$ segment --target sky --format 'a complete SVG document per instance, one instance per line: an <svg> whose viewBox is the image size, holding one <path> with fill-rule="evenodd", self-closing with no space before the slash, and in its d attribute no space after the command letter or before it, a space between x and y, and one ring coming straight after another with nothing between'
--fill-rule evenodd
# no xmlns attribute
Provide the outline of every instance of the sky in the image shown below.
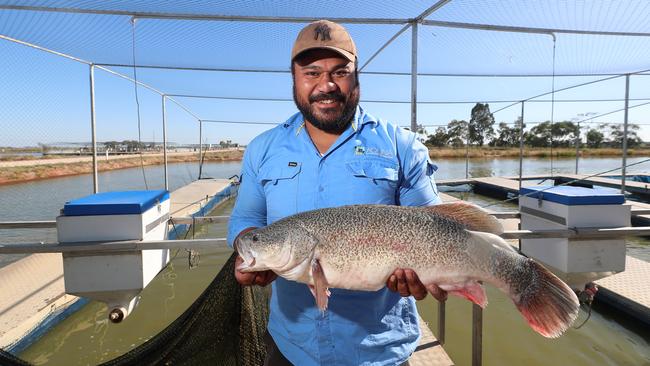
<svg viewBox="0 0 650 366"><path fill-rule="evenodd" d="M210 22L138 19L134 30L127 17L63 14L0 10L0 33L94 62L131 63L134 37L137 63L173 66L226 67L288 70L291 44L302 24ZM33 146L39 143L90 142L89 66L5 40L0 40L0 146ZM286 101L255 101L182 97L175 98L202 119L274 123L281 123L296 112L291 93L290 73L260 73L138 69L137 79L167 94L187 94L199 96L290 99ZM553 41L549 36L483 31L456 30L442 27L419 26L418 65L420 72L479 74L551 74L553 67ZM604 78L606 76L556 77L503 77L419 76L418 83L418 122L424 125L443 125L454 119L469 119L474 102L526 99L556 89ZM618 37L559 35L556 42L555 73L633 72L650 68L650 39L646 37ZM138 139L138 111L133 83L96 68L95 75L95 100L98 141ZM546 102L526 102L525 117L526 122L571 120L588 113L601 114L623 108L623 101L566 103L566 99L624 99L625 83L623 77L555 93L556 103L552 107L550 95L538 99ZM370 113L403 126L410 126L410 76L362 74L361 79L361 106ZM162 141L162 97L144 88L138 88L141 141ZM401 25L351 25L346 25L358 45L360 64L364 64L376 50L400 29ZM411 36L407 30L373 60L365 70L409 72ZM173 103L167 102L168 141L178 143L199 143L199 128L197 120ZM262 126L203 122L204 142L213 143L228 139L244 144L272 125ZM630 98L648 100L630 101L631 106L650 101L650 75L631 77ZM650 142L650 114L650 105L630 109L629 120L642 125L639 136ZM520 104L494 114L497 122L513 122L521 112ZM619 112L592 122L623 122L623 113ZM440 18L459 16L460 10L449 8ZM133 77L133 68L113 67L115 71ZM489 105L493 112L512 103L494 102ZM500 13L493 20L508 23L508 14ZM478 14L466 14L467 20L481 22ZM606 19L600 19L599 27L612 28ZM405 103L380 103L387 100ZM526 21L535 23L535 16ZM433 101L448 103L429 104Z"/></svg>

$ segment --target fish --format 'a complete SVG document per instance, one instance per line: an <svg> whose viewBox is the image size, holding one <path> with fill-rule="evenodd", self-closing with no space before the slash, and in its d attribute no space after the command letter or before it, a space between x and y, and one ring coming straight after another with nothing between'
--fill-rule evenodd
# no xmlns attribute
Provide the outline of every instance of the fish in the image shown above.
<svg viewBox="0 0 650 366"><path fill-rule="evenodd" d="M500 237L503 227L495 217L476 205L462 201L431 206L419 207L380 205L349 205L302 212L279 220L267 226L249 231L236 240L236 248L243 261L237 268L243 272L271 270L281 277L309 285L314 295L316 304L321 311L326 311L330 295L329 288L368 291L377 291L384 287L388 278L397 268L411 268L430 293L434 294L438 287L452 295L463 297L484 308L488 302L482 282L490 284L507 294L532 329L547 338L556 338L565 332L577 317L579 309L579 300L571 288L538 262L519 253Z"/></svg>

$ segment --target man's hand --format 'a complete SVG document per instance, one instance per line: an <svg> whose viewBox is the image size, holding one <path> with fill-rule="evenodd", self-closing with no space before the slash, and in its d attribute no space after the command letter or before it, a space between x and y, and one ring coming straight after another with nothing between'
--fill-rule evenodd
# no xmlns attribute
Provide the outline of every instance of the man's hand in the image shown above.
<svg viewBox="0 0 650 366"><path fill-rule="evenodd" d="M238 283L245 286L254 285L265 286L267 285L277 278L277 275L273 271L269 270L257 272L242 272L236 268L243 262L243 257L237 256L235 263L235 277Z"/></svg>
<svg viewBox="0 0 650 366"><path fill-rule="evenodd" d="M405 269L398 268L394 272L387 280L386 285L391 291L397 292L404 297L412 296L417 300L421 300L425 298L427 294L427 288L419 279L416 273L411 269ZM429 286L429 290L436 299L440 301L446 300L447 296L446 291L440 289L437 285L431 284Z"/></svg>
<svg viewBox="0 0 650 366"><path fill-rule="evenodd" d="M256 285L263 286L263 287L267 285L277 278L277 276L274 272L270 270L255 272L242 272L236 268L243 262L243 258L239 254L235 261L235 277L238 283L245 286ZM250 231L255 229L255 227L250 227L241 231L237 237L234 242L234 248L237 252L237 244L239 237Z"/></svg>

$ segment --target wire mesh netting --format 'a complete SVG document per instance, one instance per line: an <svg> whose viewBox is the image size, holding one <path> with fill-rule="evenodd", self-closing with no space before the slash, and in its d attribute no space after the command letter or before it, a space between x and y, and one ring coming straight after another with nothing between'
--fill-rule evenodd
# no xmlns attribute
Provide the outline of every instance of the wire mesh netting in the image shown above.
<svg viewBox="0 0 650 366"><path fill-rule="evenodd" d="M269 289L258 287L241 287L234 278L234 260L237 254L233 254L207 288L180 316L164 329L141 345L122 355L101 364L106 366L131 365L192 365L203 364L226 365L262 365L266 352L263 337L266 331L266 325L268 318L268 305ZM0 363L7 366L20 365L29 365L29 363L0 349Z"/></svg>
<svg viewBox="0 0 650 366"><path fill-rule="evenodd" d="M161 156L163 93L169 95L165 103L169 154L188 155L168 167L171 191L200 177L226 178L239 172L239 162L199 165L199 146L215 149L243 144L295 113L288 59L294 38L309 18L346 18L345 23L359 49L359 66L367 65L361 72L362 105L370 113L406 127L411 124L412 29L408 29L386 44L412 20L433 6L439 6L418 25L417 50L417 122L431 133L454 120L469 120L475 103L489 103L496 122L514 126L521 113L519 101L526 100L526 132L547 121L582 122L583 136L592 129L611 135L623 122L624 76L567 90L560 89L606 78L610 74L633 73L650 69L650 4L644 1L491 1L472 0L392 2L360 1L183 1L0 1L0 35L14 39L0 39L0 77L4 85L0 90L0 146L38 154L54 145L88 154L90 139L90 103L89 66L15 43L24 41L97 64L113 64L107 68L121 73L122 77L95 67L97 138L100 148L133 153L150 145L149 153L159 155L145 163L138 156L132 168L99 175L100 190L163 188ZM225 364L258 364L263 354L260 343L266 309L257 305L266 302L266 292L237 289L226 266L199 299L158 335L132 346L129 353L107 352L118 359L107 364L201 363ZM1 220L52 219L66 200L93 192L88 168L79 176L61 180L0 187ZM631 76L629 120L641 128L637 132L648 140L649 75ZM472 163L468 176L514 175L515 159L486 159ZM0 230L0 242L55 240L54 230ZM573 170L573 161L559 163L550 159L526 165L524 174ZM620 158L605 159L582 159L583 169L592 172L619 167ZM464 162L440 161L439 178L460 178L464 173ZM157 90L140 85L137 100L133 77ZM4 353L2 363L21 362ZM95 320L92 313L82 324ZM543 147L553 149L552 139ZM647 171L643 165L631 171ZM34 191L48 197L40 200Z"/></svg>

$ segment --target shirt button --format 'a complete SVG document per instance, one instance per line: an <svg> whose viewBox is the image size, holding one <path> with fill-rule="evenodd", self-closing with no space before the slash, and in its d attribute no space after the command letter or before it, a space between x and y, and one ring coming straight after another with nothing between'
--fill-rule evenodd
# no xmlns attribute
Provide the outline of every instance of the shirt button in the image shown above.
<svg viewBox="0 0 650 366"><path fill-rule="evenodd" d="M324 190L324 189L321 185L319 188L319 192L323 192Z"/></svg>

